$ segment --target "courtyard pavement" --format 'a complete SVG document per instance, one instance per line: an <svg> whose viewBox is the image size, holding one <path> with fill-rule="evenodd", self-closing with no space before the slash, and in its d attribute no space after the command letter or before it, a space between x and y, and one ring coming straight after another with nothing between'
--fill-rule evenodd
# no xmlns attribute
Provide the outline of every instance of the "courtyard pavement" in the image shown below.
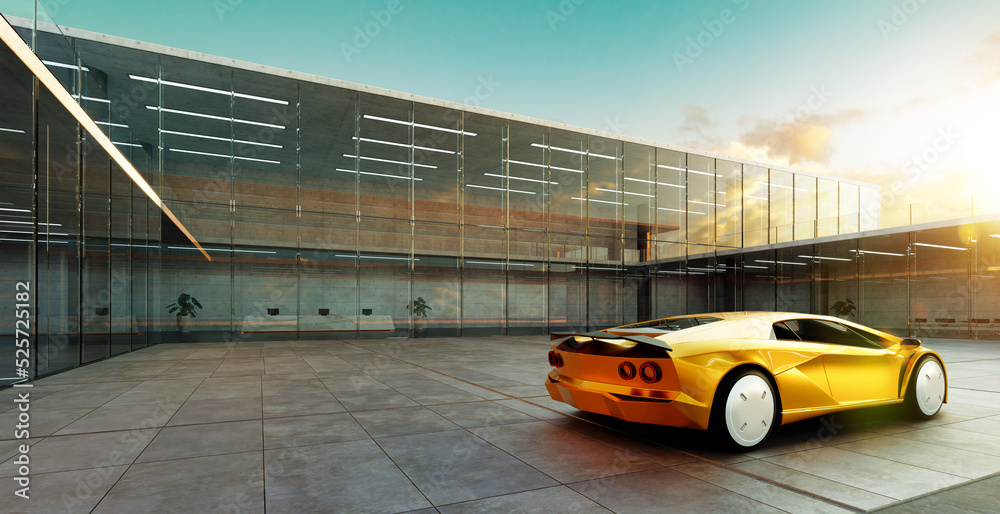
<svg viewBox="0 0 1000 514"><path fill-rule="evenodd" d="M161 344L35 381L33 387L0 390L0 476L4 481L0 512L445 512L780 512L933 511L994 512L1000 502L1000 341L924 340L924 344L942 353L950 379L949 403L931 421L911 421L894 408L869 409L831 415L782 427L757 451L740 455L718 452L700 432L632 424L584 413L549 399L545 391L547 337L464 338ZM16 498L19 447L17 393L30 392L30 499Z"/></svg>

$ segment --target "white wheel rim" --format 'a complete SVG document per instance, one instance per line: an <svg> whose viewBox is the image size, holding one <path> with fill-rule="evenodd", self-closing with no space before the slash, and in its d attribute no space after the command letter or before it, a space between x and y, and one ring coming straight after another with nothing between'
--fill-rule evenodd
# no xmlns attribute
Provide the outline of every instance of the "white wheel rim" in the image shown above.
<svg viewBox="0 0 1000 514"><path fill-rule="evenodd" d="M920 367L915 378L916 384L915 390L916 398L916 402L919 408L925 415L930 416L936 414L943 404L946 387L946 383L944 373L940 365L936 359L931 358L926 360Z"/></svg>
<svg viewBox="0 0 1000 514"><path fill-rule="evenodd" d="M727 428L733 440L742 446L748 447L753 446L762 441L768 433L774 420L775 403L770 385L764 378L756 375L747 375L738 380L733 386L726 400L725 419Z"/></svg>

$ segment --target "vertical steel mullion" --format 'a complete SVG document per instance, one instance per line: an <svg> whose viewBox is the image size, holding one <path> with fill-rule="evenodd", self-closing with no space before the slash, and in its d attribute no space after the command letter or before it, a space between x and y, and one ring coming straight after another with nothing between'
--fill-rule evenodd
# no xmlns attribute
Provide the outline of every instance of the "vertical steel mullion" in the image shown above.
<svg viewBox="0 0 1000 514"><path fill-rule="evenodd" d="M510 281L509 277L510 273L510 192L509 163L510 141L510 121L505 119L501 140L502 171L503 179L504 231L504 242L503 265L501 269L503 273L503 307L501 325L501 335L508 335L509 325L509 307L510 297L509 293Z"/></svg>
<svg viewBox="0 0 1000 514"><path fill-rule="evenodd" d="M361 311L361 288L362 284L360 260L360 230L361 222L360 199L360 175L359 171L360 155L360 140L362 136L360 128L361 93L356 91L355 96L354 130L355 136L354 168L355 172L355 202L356 212L354 232L355 238L354 251L355 255L354 264L356 286L355 291L355 314L354 319L356 328L354 338L361 339L360 321Z"/></svg>
<svg viewBox="0 0 1000 514"><path fill-rule="evenodd" d="M303 316L302 309L302 216L301 175L302 165L301 161L302 141L301 126L302 122L301 111L301 82L296 81L296 143L295 164L296 172L295 176L296 184L296 256L295 261L296 281L297 337L302 340L302 329L301 325Z"/></svg>
<svg viewBox="0 0 1000 514"><path fill-rule="evenodd" d="M459 207L459 243L457 259L458 287L458 336L462 336L464 332L464 293L465 225L465 142L466 112L461 111L458 120L461 133L459 134L457 163L458 169L457 183Z"/></svg>
<svg viewBox="0 0 1000 514"><path fill-rule="evenodd" d="M230 175L230 242L229 246L230 282L230 334L236 334L236 301L237 295L236 281L237 273L235 255L236 225L238 221L235 193L237 179L236 175L237 171L235 161L235 141L236 137L234 124L235 112L234 70L230 70L229 77L230 101L229 105L230 115L229 125L230 133L230 157L229 161Z"/></svg>

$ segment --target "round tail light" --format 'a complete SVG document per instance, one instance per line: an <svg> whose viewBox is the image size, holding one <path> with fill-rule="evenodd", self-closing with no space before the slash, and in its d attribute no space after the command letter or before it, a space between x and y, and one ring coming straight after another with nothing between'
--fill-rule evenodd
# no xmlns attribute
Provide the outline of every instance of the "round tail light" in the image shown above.
<svg viewBox="0 0 1000 514"><path fill-rule="evenodd" d="M633 379L636 375L636 369L634 365L630 362L622 362L618 367L618 372L621 378L625 380L629 380Z"/></svg>
<svg viewBox="0 0 1000 514"><path fill-rule="evenodd" d="M660 381L662 378L662 371L656 363L652 362L647 362L640 366L638 373L643 382L648 383L654 383Z"/></svg>
<svg viewBox="0 0 1000 514"><path fill-rule="evenodd" d="M560 354L553 351L549 351L548 356L548 361L551 366L556 367L561 367L565 364Z"/></svg>

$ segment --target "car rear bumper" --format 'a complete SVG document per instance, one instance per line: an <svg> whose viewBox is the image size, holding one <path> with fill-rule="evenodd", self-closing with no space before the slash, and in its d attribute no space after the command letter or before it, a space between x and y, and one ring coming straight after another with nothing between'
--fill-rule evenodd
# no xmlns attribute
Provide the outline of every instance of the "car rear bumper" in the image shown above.
<svg viewBox="0 0 1000 514"><path fill-rule="evenodd" d="M686 403L681 398L685 395L675 394L673 399L656 398L647 396L618 394L586 387L576 384L553 371L549 375L545 384L551 398L575 407L583 411L610 416L628 421L669 426L699 429L707 429L710 415L710 407Z"/></svg>

